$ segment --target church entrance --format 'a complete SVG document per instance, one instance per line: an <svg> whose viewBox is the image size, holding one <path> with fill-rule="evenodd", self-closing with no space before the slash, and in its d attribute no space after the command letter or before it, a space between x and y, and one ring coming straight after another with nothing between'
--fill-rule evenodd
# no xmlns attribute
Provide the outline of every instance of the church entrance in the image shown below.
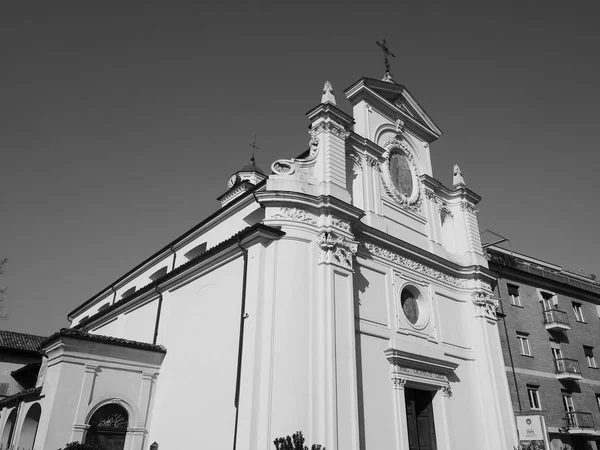
<svg viewBox="0 0 600 450"><path fill-rule="evenodd" d="M434 393L430 391L409 388L405 388L405 393L409 448L411 450L437 450L436 442L432 401Z"/></svg>

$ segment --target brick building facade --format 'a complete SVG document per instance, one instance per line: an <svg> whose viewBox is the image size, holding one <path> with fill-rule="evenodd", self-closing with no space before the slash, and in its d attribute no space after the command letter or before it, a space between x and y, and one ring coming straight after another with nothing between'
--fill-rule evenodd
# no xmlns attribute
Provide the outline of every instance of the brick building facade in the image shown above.
<svg viewBox="0 0 600 450"><path fill-rule="evenodd" d="M495 294L500 298L499 327L505 367L515 415L539 414L543 416L551 450L599 449L600 442L600 283L591 278L569 272L556 265L541 261L493 246L486 251L490 268L499 276Z"/></svg>

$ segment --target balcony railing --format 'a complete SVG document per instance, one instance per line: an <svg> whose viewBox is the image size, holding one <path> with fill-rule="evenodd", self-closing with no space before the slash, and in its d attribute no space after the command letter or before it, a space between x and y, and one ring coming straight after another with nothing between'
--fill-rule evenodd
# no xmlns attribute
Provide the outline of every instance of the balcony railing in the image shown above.
<svg viewBox="0 0 600 450"><path fill-rule="evenodd" d="M593 420L592 414L588 412L582 412L575 411L571 412L567 412L564 419L565 423L568 428L595 428Z"/></svg>
<svg viewBox="0 0 600 450"><path fill-rule="evenodd" d="M577 360L565 358L561 358L559 359L555 359L555 369L557 374L557 378L562 379L573 379L571 380L581 379L581 371L579 363Z"/></svg>
<svg viewBox="0 0 600 450"><path fill-rule="evenodd" d="M568 318L566 312L555 309L552 309L544 311L544 324L546 329L551 330L566 330L570 329Z"/></svg>

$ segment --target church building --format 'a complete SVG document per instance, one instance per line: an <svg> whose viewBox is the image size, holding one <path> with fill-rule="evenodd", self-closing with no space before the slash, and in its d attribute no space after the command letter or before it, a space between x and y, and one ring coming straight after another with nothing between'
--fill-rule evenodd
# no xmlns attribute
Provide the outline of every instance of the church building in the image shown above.
<svg viewBox="0 0 600 450"><path fill-rule="evenodd" d="M320 102L308 112L308 149L295 158L274 161L268 174L253 161L229 178L220 209L110 284L68 314L72 326L49 337L41 345L44 356L36 384L36 395L0 410L0 434L12 413L17 443L20 425L32 404L41 410L33 448L55 450L72 441L103 443L110 450L184 449L192 446L214 450L269 450L275 439L301 430L309 444L320 444L328 450L415 450L514 449L518 440L497 324L494 274L489 269L480 241L476 207L481 197L469 189L457 165L452 186L445 186L433 177L431 155L442 132L404 85L395 82L388 71L383 80L362 77L344 91L352 116L339 109L332 85L326 81Z"/></svg>

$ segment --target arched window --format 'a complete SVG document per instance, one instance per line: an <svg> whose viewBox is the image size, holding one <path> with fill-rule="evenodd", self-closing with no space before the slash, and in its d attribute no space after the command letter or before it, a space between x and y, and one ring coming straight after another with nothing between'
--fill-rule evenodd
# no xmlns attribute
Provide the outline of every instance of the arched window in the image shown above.
<svg viewBox="0 0 600 450"><path fill-rule="evenodd" d="M35 444L35 440L40 418L41 414L41 407L38 403L34 403L29 409L24 420L21 430L18 446L19 448L28 449L33 449Z"/></svg>
<svg viewBox="0 0 600 450"><path fill-rule="evenodd" d="M129 419L127 411L122 406L113 403L102 406L93 414L89 421L89 428L86 435L85 443L92 444L100 444L108 450L123 450L124 448Z"/></svg>
<svg viewBox="0 0 600 450"><path fill-rule="evenodd" d="M13 437L15 424L16 420L16 407L10 413L5 425L2 435L2 439L0 441L0 448L7 448L11 445Z"/></svg>

